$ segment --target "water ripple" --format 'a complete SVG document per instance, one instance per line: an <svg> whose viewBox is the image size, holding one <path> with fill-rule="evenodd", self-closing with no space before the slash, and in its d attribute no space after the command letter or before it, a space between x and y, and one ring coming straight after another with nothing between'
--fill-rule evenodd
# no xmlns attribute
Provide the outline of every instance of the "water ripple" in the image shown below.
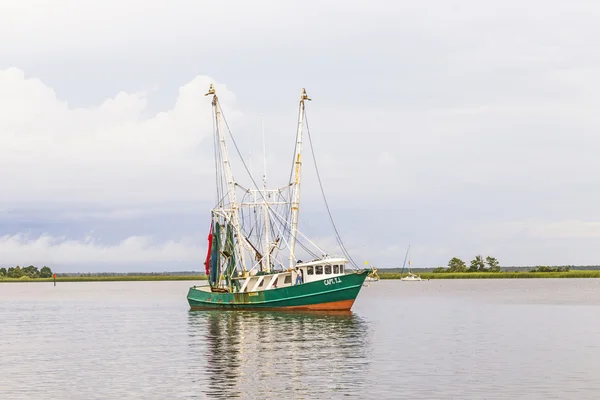
<svg viewBox="0 0 600 400"><path fill-rule="evenodd" d="M189 282L119 282L46 284L30 283L0 284L0 399L275 399L279 398L306 399L360 398L365 399L547 399L558 398L581 399L596 398L600 385L595 373L600 367L600 324L595 317L600 310L600 280L433 281L414 283L380 281L363 289L352 313L230 312L190 311L185 299Z"/></svg>

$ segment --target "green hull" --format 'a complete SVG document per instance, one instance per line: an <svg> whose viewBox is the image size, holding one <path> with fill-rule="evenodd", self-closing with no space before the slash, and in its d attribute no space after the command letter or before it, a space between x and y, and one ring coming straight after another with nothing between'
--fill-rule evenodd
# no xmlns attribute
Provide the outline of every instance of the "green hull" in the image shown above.
<svg viewBox="0 0 600 400"><path fill-rule="evenodd" d="M369 272L364 270L318 281L263 291L240 293L225 293L211 292L209 287L205 286L190 288L187 296L189 304L192 310L201 309L264 309L329 310L333 311L350 310Z"/></svg>

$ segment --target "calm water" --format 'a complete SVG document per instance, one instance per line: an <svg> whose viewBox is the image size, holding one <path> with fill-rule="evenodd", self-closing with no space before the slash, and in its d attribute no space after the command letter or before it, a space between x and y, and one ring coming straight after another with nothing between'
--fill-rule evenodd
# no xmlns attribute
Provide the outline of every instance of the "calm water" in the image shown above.
<svg viewBox="0 0 600 400"><path fill-rule="evenodd" d="M403 399L594 399L600 397L600 280L555 279L551 280L466 280L413 282L383 281L364 287L350 315L326 315L261 312L190 312L185 297L191 282L135 282L59 283L57 287L47 283L0 284L0 399L177 399L182 398L307 399L354 398Z"/></svg>

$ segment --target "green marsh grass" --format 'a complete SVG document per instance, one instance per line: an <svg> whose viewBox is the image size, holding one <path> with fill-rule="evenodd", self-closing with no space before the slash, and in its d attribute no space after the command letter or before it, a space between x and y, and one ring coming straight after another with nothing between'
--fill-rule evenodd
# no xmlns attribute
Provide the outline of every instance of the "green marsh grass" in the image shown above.
<svg viewBox="0 0 600 400"><path fill-rule="evenodd" d="M600 278L600 270L572 270L567 272L482 272L448 273L417 273L423 279L512 279L535 278ZM381 279L400 279L400 273L392 273L378 272Z"/></svg>
<svg viewBox="0 0 600 400"><path fill-rule="evenodd" d="M174 281L205 280L208 278L203 275L199 276L187 275L182 276L158 275L139 276L131 275L122 275L118 276L75 276L57 277L56 282L92 282L115 281ZM24 277L20 278L0 278L0 282L53 282L53 278L33 278Z"/></svg>
<svg viewBox="0 0 600 400"><path fill-rule="evenodd" d="M490 272L454 273L416 273L423 279L513 279L536 278L600 278L600 270L572 270L567 272L498 272L494 273ZM118 275L116 276L71 276L57 277L56 282L107 282L130 281L192 281L207 280L206 275ZM0 283L7 282L52 282L54 278L31 278L27 277L15 278L5 278L0 278ZM381 279L400 279L401 273L387 273L380 270L377 272Z"/></svg>

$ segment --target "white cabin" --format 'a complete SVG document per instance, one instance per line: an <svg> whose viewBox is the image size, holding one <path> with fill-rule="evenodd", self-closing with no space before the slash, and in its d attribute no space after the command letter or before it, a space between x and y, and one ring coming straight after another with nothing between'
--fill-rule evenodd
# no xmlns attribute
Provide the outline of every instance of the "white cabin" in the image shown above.
<svg viewBox="0 0 600 400"><path fill-rule="evenodd" d="M308 262L301 262L296 265L298 272L295 269L281 272L274 272L266 274L256 275L250 275L245 279L242 277L238 278L243 282L239 292L253 292L273 289L292 286L296 284L296 280L298 275L302 276L302 283L307 283L327 279L345 274L345 267L348 262L345 258L325 258Z"/></svg>
<svg viewBox="0 0 600 400"><path fill-rule="evenodd" d="M348 261L342 258L329 258L320 260L297 264L298 269L303 271L304 278L305 283L311 282L325 279L346 274L345 273L345 265Z"/></svg>

